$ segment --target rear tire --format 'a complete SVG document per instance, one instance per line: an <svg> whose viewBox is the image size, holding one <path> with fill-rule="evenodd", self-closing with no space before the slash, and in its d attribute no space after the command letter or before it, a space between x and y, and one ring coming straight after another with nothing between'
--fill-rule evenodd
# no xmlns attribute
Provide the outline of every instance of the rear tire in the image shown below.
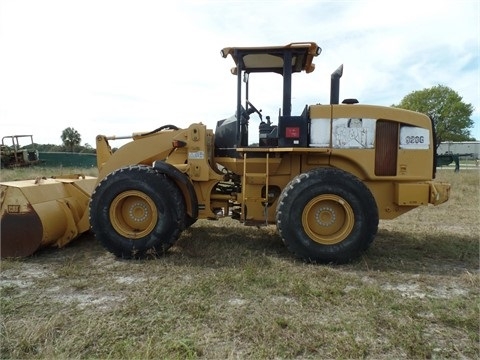
<svg viewBox="0 0 480 360"><path fill-rule="evenodd" d="M378 226L378 211L374 197L364 183L350 173L334 168L319 168L297 176L284 188L278 202L276 218L278 229L283 241L289 250L304 261L328 263L346 263L357 257L370 246L377 232Z"/></svg>
<svg viewBox="0 0 480 360"><path fill-rule="evenodd" d="M119 169L111 173L98 184L91 198L90 207L90 224L95 235L104 247L117 256L123 258L141 258L163 255L176 241L185 227L185 216L186 212L183 197L177 186L167 176L156 171L149 166L137 165Z"/></svg>

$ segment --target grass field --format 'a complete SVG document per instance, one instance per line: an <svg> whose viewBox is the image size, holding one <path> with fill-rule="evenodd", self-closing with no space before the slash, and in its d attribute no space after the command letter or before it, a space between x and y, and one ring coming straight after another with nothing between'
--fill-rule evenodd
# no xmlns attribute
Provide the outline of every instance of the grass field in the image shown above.
<svg viewBox="0 0 480 360"><path fill-rule="evenodd" d="M84 358L117 359L292 359L368 358L372 359L479 358L479 296L480 282L479 263L480 203L479 170L462 171L440 170L437 178L452 183L452 195L449 202L437 207L421 207L392 221L381 221L378 235L369 251L359 260L347 265L338 266L305 264L293 258L283 245L274 227L256 228L246 227L232 220L198 221L185 233L166 256L155 260L133 261L118 260L100 246L92 234L87 234L63 249L43 249L32 257L19 260L1 260L0 327L1 358L23 359Z"/></svg>

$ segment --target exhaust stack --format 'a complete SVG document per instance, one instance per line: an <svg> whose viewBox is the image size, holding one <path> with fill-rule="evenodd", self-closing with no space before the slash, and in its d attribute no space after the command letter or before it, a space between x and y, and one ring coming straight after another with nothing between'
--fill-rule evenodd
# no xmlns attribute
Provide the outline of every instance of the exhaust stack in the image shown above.
<svg viewBox="0 0 480 360"><path fill-rule="evenodd" d="M340 79L343 74L343 65L342 63L331 75L331 83L330 100L330 104L339 104L339 99Z"/></svg>

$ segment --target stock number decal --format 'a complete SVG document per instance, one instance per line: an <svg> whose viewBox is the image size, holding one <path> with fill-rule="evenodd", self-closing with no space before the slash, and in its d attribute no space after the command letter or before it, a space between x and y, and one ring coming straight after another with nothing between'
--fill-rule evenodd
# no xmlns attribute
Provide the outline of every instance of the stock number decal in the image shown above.
<svg viewBox="0 0 480 360"><path fill-rule="evenodd" d="M406 136L405 141L406 144L422 144L426 141L424 141L424 136Z"/></svg>

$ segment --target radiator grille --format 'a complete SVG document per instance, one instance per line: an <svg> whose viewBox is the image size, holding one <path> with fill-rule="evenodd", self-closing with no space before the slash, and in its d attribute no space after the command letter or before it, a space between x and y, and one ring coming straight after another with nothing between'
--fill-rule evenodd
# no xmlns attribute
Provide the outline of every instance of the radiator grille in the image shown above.
<svg viewBox="0 0 480 360"><path fill-rule="evenodd" d="M376 127L375 152L375 176L395 176L397 168L398 138L398 123L382 120L378 120Z"/></svg>

